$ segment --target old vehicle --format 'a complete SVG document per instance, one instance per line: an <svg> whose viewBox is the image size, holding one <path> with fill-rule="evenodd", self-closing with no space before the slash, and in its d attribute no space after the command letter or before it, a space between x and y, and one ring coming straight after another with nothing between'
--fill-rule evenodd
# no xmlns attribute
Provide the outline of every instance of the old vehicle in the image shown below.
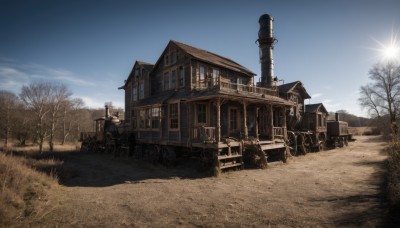
<svg viewBox="0 0 400 228"><path fill-rule="evenodd" d="M84 152L100 153L104 152L114 154L114 156L119 156L121 152L126 152L131 155L135 148L135 141L134 136L126 124L122 122L119 118L119 113L115 113L110 116L109 110L109 106L107 103L105 106L105 116L94 120L94 125L95 131L91 132L81 132L80 142L82 142L81 147L81 151Z"/></svg>
<svg viewBox="0 0 400 228"><path fill-rule="evenodd" d="M328 135L327 140L327 146L333 148L347 146L349 141L353 140L352 139L352 134L349 133L348 128L348 123L343 121L339 121L339 113L335 113L335 120L333 121L329 121L327 122L327 126L328 132L327 130Z"/></svg>

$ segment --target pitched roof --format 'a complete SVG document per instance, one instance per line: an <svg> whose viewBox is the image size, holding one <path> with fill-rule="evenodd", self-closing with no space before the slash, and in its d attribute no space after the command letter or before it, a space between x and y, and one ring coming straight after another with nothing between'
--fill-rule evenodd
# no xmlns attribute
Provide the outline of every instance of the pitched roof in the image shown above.
<svg viewBox="0 0 400 228"><path fill-rule="evenodd" d="M137 64L143 66L147 71L151 72L153 70L154 66L154 64L151 64L146 62L140 61L136 61Z"/></svg>
<svg viewBox="0 0 400 228"><path fill-rule="evenodd" d="M312 97L308 94L308 93L304 87L303 83L299 81L295 81L295 82L288 83L281 85L278 86L278 91L281 93L286 93L293 92L293 90L297 87L301 90L298 92L300 92L304 99L308 99Z"/></svg>
<svg viewBox="0 0 400 228"><path fill-rule="evenodd" d="M201 49L185 44L175 41L172 40L169 42L174 44L180 48L185 52L193 57L202 61L217 65L228 69L246 74L251 75L257 75L251 71L243 66L230 59L211 52Z"/></svg>
<svg viewBox="0 0 400 228"><path fill-rule="evenodd" d="M146 70L149 72L153 71L154 65L146 62L137 60L133 66L131 71L128 77L125 81L124 85L118 88L119 89L125 89L126 86L128 82L134 74L136 65L140 65L141 66Z"/></svg>
<svg viewBox="0 0 400 228"><path fill-rule="evenodd" d="M305 112L310 113L315 113L319 110L323 112L328 113L328 112L322 103L316 103L318 104L313 104L305 105Z"/></svg>

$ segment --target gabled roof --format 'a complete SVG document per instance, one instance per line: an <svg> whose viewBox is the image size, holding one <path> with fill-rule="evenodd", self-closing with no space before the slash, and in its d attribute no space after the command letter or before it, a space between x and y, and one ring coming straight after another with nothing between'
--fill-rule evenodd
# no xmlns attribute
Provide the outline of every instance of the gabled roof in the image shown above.
<svg viewBox="0 0 400 228"><path fill-rule="evenodd" d="M171 44L173 44L192 57L201 61L216 65L225 68L238 72L243 73L249 75L257 75L251 71L243 66L230 59L211 52L201 49L185 44L172 40L170 40L167 46L155 65L155 66L158 65L162 58L162 57L167 49L170 45Z"/></svg>
<svg viewBox="0 0 400 228"><path fill-rule="evenodd" d="M288 83L278 86L278 91L281 93L288 93L292 92L297 88L301 94L303 98L304 99L308 99L312 97L308 94L308 93L304 87L303 83L299 81L295 81L295 82Z"/></svg>
<svg viewBox="0 0 400 228"><path fill-rule="evenodd" d="M146 62L140 61L136 61L135 66L136 64L136 63L141 66L143 66L143 68L150 72L153 70L154 66L154 64L151 64Z"/></svg>
<svg viewBox="0 0 400 228"><path fill-rule="evenodd" d="M318 111L325 112L323 113L328 113L328 112L322 103L316 103L318 104L313 104L305 105L305 112L310 113L316 113Z"/></svg>
<svg viewBox="0 0 400 228"><path fill-rule="evenodd" d="M134 75L136 66L138 65L143 67L143 68L149 72L153 71L154 65L146 62L137 60L133 66L131 71L127 79L126 81L125 79L125 84L117 89L125 89L126 83L128 83L131 78Z"/></svg>

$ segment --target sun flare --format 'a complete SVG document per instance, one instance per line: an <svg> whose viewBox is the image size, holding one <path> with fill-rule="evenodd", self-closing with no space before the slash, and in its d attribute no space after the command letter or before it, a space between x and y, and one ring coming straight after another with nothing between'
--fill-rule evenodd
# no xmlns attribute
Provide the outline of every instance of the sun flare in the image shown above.
<svg viewBox="0 0 400 228"><path fill-rule="evenodd" d="M398 57L398 55L400 55L399 51L399 47L394 45L389 45L391 46L386 47L382 50L383 52L383 56L387 59L393 59Z"/></svg>
<svg viewBox="0 0 400 228"><path fill-rule="evenodd" d="M368 48L376 52L377 54L376 58L380 59L382 61L400 61L400 36L399 31L395 32L392 28L392 32L388 40L385 42L380 41L372 36L370 38L379 46L372 48Z"/></svg>

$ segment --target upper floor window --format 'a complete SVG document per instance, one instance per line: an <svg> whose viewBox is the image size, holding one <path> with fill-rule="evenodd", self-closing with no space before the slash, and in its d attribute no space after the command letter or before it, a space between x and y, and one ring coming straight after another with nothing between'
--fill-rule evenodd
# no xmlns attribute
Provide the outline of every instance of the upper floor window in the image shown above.
<svg viewBox="0 0 400 228"><path fill-rule="evenodd" d="M243 78L239 77L237 79L237 84L244 84L244 82Z"/></svg>
<svg viewBox="0 0 400 228"><path fill-rule="evenodd" d="M184 85L184 70L183 66L180 66L178 70L178 79L179 87L183 87Z"/></svg>
<svg viewBox="0 0 400 228"><path fill-rule="evenodd" d="M171 64L175 64L177 61L177 51L176 50L172 50L170 54L171 56Z"/></svg>
<svg viewBox="0 0 400 228"><path fill-rule="evenodd" d="M175 89L176 87L176 70L172 70L171 73L171 78L170 82L171 81L170 85L170 89Z"/></svg>
<svg viewBox="0 0 400 228"><path fill-rule="evenodd" d="M169 61L169 55L167 54L164 56L165 66L168 66L170 64Z"/></svg>
<svg viewBox="0 0 400 228"><path fill-rule="evenodd" d="M139 99L144 99L144 82L142 81L140 82L139 83Z"/></svg>
<svg viewBox="0 0 400 228"><path fill-rule="evenodd" d="M217 85L218 83L218 79L219 81L220 74L219 70L215 69L213 69L212 74L212 85Z"/></svg>
<svg viewBox="0 0 400 228"><path fill-rule="evenodd" d="M141 73L140 68L136 68L135 71L135 76L140 76L140 71Z"/></svg>
<svg viewBox="0 0 400 228"><path fill-rule="evenodd" d="M199 69L199 85L200 87L204 87L205 85L205 68L204 66L200 66Z"/></svg>
<svg viewBox="0 0 400 228"><path fill-rule="evenodd" d="M137 86L133 87L132 92L132 99L133 101L137 101L137 87L135 87Z"/></svg>
<svg viewBox="0 0 400 228"><path fill-rule="evenodd" d="M166 72L164 72L163 79L163 90L169 90L170 86L170 76L168 71Z"/></svg>

